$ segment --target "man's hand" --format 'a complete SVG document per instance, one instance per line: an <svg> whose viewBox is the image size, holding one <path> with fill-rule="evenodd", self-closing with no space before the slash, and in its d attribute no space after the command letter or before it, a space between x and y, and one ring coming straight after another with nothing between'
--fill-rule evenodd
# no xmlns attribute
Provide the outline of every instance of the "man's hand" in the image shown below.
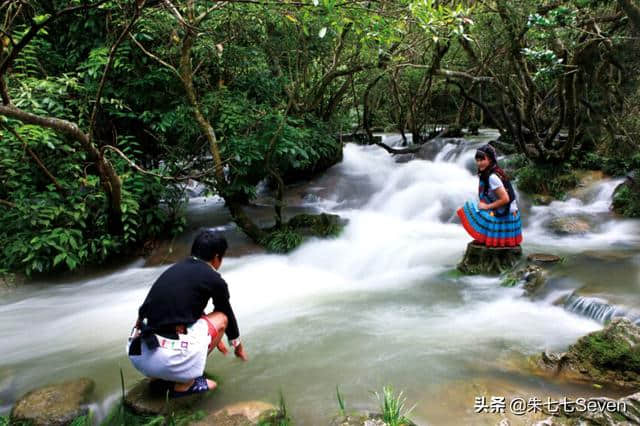
<svg viewBox="0 0 640 426"><path fill-rule="evenodd" d="M226 355L228 354L228 350L222 339L221 338L217 345L217 349L224 355Z"/></svg>
<svg viewBox="0 0 640 426"><path fill-rule="evenodd" d="M248 358L241 342L235 349L234 352L235 356L243 360L244 361L248 361Z"/></svg>
<svg viewBox="0 0 640 426"><path fill-rule="evenodd" d="M489 204L486 203L482 201L481 200L478 204L478 209L481 210L488 210L490 209Z"/></svg>

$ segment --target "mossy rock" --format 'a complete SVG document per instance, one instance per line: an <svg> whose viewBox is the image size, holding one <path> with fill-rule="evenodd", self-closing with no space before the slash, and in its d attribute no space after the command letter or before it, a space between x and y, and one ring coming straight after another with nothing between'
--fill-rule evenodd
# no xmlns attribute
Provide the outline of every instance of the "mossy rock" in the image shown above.
<svg viewBox="0 0 640 426"><path fill-rule="evenodd" d="M301 214L295 216L279 228L273 227L265 230L266 234L262 242L267 250L277 253L287 253L293 250L303 243L306 238L313 237L318 237L325 238L339 235L347 222L337 215L322 213L317 215L311 214Z"/></svg>
<svg viewBox="0 0 640 426"><path fill-rule="evenodd" d="M559 407L559 413L564 417L577 420L578 424L597 425L636 425L640 424L640 392L618 399L613 399L604 397L600 398L589 398L585 403L586 407L593 407L597 409L578 410L574 403L570 409L566 409L561 404Z"/></svg>
<svg viewBox="0 0 640 426"><path fill-rule="evenodd" d="M306 236L316 236L325 237L339 234L346 223L340 216L332 214L322 213L317 215L309 214L300 214L293 217L287 222L287 226L297 231Z"/></svg>
<svg viewBox="0 0 640 426"><path fill-rule="evenodd" d="M623 216L630 217L640 217L640 184L634 181L627 180L627 181L619 185L615 190L613 195L613 199L611 207L614 212Z"/></svg>
<svg viewBox="0 0 640 426"><path fill-rule="evenodd" d="M11 411L11 424L27 424L35 426L65 426L70 424L77 418L88 414L88 409L85 405L95 385L94 381L87 377L62 383L49 385L30 391L18 400Z"/></svg>
<svg viewBox="0 0 640 426"><path fill-rule="evenodd" d="M594 332L582 337L574 344L569 347L566 353L543 353L539 356L533 358L534 363L543 370L575 381L612 384L620 387L633 388L640 388L640 328L625 318L615 318L602 330Z"/></svg>
<svg viewBox="0 0 640 426"><path fill-rule="evenodd" d="M539 266L535 265L526 265L526 266L518 268L506 274L505 275L502 280L501 285L507 287L513 287L517 285L522 285L523 290L524 289L528 296L532 296L545 286L547 280L546 276L547 274L545 270Z"/></svg>
<svg viewBox="0 0 640 426"><path fill-rule="evenodd" d="M468 244L464 257L457 267L462 273L469 275L481 274L488 275L498 275L503 272L512 268L516 265L522 256L522 250L520 246L512 247L488 247L472 243Z"/></svg>
<svg viewBox="0 0 640 426"><path fill-rule="evenodd" d="M207 392L190 396L173 399L167 399L168 388L161 386L151 385L151 380L147 378L141 380L126 393L124 400L124 406L133 413L137 415L149 415L168 414L175 410L189 409L193 406L206 395L210 395L212 392Z"/></svg>

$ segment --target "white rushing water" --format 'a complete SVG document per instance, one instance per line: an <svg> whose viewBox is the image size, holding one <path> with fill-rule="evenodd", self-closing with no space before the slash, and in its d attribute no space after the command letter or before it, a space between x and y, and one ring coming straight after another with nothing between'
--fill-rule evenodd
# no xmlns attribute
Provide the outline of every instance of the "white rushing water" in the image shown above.
<svg viewBox="0 0 640 426"><path fill-rule="evenodd" d="M233 303L250 359L246 365L217 355L210 360L209 369L222 378L224 384L209 404L216 406L237 400L275 398L281 388L298 424L321 424L336 411L335 386L340 385L350 407L375 407L368 393L388 383L404 390L411 403L416 403L415 420L426 423L430 417L424 399L457 380L473 380L500 370L501 361L550 349L560 350L578 337L602 325L547 302L534 302L521 297L521 290L501 288L497 279L484 277L456 278L450 275L470 239L455 219L455 208L476 197L477 179L468 169L474 151L447 146L434 161L415 160L400 164L380 148L347 144L343 161L310 187L316 208L345 216L350 221L340 237L328 240L312 239L288 256L257 254L225 259L221 272L229 284ZM166 266L145 268L135 264L93 279L24 288L0 303L0 341L5 342L0 364L0 401L10 403L20 394L42 383L86 375L97 379L97 406L101 413L118 392L120 366L129 383L139 378L124 356L124 342L146 292ZM604 181L591 197L533 208L526 223L524 248L548 246L576 253L585 247L605 249L612 245L637 243L637 222L598 217L601 223L590 235L558 237L544 226L553 215L607 213L611 191L618 181Z"/></svg>

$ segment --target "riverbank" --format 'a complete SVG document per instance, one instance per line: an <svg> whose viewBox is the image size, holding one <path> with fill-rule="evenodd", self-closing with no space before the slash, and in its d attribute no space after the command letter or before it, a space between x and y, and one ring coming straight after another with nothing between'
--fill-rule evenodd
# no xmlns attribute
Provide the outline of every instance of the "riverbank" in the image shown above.
<svg viewBox="0 0 640 426"><path fill-rule="evenodd" d="M635 285L640 269L638 221L620 219L607 210L616 180L597 181L580 196L546 206L533 206L522 196L525 254L548 251L566 258L551 274L546 290L533 300L522 296L522 289L501 287L499 278L450 276L465 249L469 237L453 218L454 208L476 195L477 179L472 173L474 147L494 135L485 133L457 151L445 143L433 159L399 163L378 147L347 145L343 161L315 180L294 189L288 196L299 201L298 210L335 213L350 220L340 237L328 240L311 239L289 255L258 252L248 244L226 259L221 272L229 284L233 303L251 359L246 365L215 355L210 361L208 371L222 378L224 383L206 408L213 411L239 401L266 399L275 404L281 388L295 424L327 424L336 411L335 388L337 384L352 409L374 411L378 405L368 394L389 384L406 395L415 423L456 424L477 419L469 393L449 392L462 382L511 383L504 389L524 389L541 396L606 396L608 391L559 383L505 370L504 364L545 350L562 351L581 336L602 327L599 320L554 304L562 294L596 295L630 308L640 308ZM136 309L154 280L166 267L165 260L149 267L141 259L100 274L32 283L19 289L0 303L1 339L15 343L0 361L4 412L20 395L42 383L43 371L52 382L89 374L96 382L92 407L98 419L104 417L120 396L120 367L129 387L139 379L124 355L124 340L135 318ZM190 201L190 226L172 247L175 257L186 252L192 233L203 226L224 230L233 247L243 247L241 234L230 221L224 207L214 199L201 198ZM585 213L595 223L583 234L558 234L548 226L557 217ZM49 336L46 341L22 332L22 323L38 322L38 336ZM273 219L265 208L264 221ZM397 143L393 136L388 136L387 144ZM499 392L500 385L491 386L491 392Z"/></svg>

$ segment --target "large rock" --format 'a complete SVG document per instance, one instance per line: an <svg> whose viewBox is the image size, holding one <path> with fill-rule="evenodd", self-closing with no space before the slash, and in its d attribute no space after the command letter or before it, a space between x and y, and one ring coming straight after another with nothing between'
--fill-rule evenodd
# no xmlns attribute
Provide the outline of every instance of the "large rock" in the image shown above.
<svg viewBox="0 0 640 426"><path fill-rule="evenodd" d="M212 392L207 392L174 399L168 399L167 396L168 389L166 385L156 382L152 383L150 379L146 378L140 381L126 393L124 400L124 405L135 414L142 415L151 415L166 414L178 409L187 409L191 407L205 395L210 395Z"/></svg>
<svg viewBox="0 0 640 426"><path fill-rule="evenodd" d="M534 364L543 371L572 380L583 382L612 384L617 386L636 389L640 387L640 327L625 318L615 318L602 330L591 333L581 338L564 353L543 353L539 356L533 358Z"/></svg>
<svg viewBox="0 0 640 426"><path fill-rule="evenodd" d="M325 237L335 235L340 232L342 228L346 225L348 221L335 214L320 213L322 214L300 214L295 216L288 221L286 225L291 228L294 229L304 236L314 236Z"/></svg>
<svg viewBox="0 0 640 426"><path fill-rule="evenodd" d="M569 216L565 217L560 217L553 219L550 223L550 229L559 235L582 235L590 232L592 228L591 224L583 218L575 216Z"/></svg>
<svg viewBox="0 0 640 426"><path fill-rule="evenodd" d="M566 407L559 405L559 414L565 417L578 420L578 424L591 424L607 426L637 425L640 424L640 392L616 400L604 397L600 398L590 398L582 402L579 406L574 403Z"/></svg>
<svg viewBox="0 0 640 426"><path fill-rule="evenodd" d="M16 423L26 423L35 426L60 426L69 425L75 418L88 414L88 409L85 404L94 387L94 381L87 378L83 378L46 386L29 392L17 401L11 412L11 422Z"/></svg>
<svg viewBox="0 0 640 426"><path fill-rule="evenodd" d="M474 274L497 275L508 269L512 268L520 259L522 255L522 250L520 246L514 247L499 247L495 248L482 245L477 245L472 242L468 244L464 257L458 265L458 270L465 274Z"/></svg>
<svg viewBox="0 0 640 426"><path fill-rule="evenodd" d="M247 401L233 404L213 413L201 420L191 425L194 426L207 426L211 425L222 426L245 426L261 424L277 424L281 416L278 410L274 405L260 401Z"/></svg>

